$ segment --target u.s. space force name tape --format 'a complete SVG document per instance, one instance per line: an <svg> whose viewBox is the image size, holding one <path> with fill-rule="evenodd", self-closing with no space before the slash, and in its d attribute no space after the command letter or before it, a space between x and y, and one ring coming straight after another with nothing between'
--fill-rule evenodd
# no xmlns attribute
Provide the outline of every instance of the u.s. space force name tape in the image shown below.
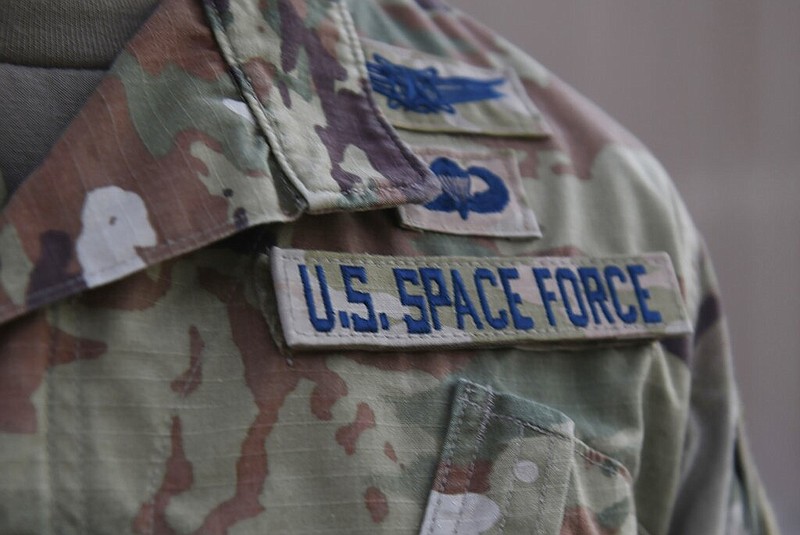
<svg viewBox="0 0 800 535"><path fill-rule="evenodd" d="M691 332L670 258L665 252L626 257L426 257L382 256L274 248L271 252L271 268L283 334L289 347L300 350L351 348L374 350L501 346L561 342L578 342L605 339L657 338Z"/></svg>

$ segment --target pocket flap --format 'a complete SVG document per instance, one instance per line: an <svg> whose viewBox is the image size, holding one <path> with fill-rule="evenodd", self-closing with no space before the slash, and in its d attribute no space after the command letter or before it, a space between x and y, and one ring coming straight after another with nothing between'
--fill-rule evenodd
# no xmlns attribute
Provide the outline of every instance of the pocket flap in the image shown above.
<svg viewBox="0 0 800 535"><path fill-rule="evenodd" d="M605 533L634 534L636 529L635 506L631 495L630 476L624 466L587 446L575 437L573 421L562 413L533 401L498 392L467 381L461 381L457 386L447 434L419 535L449 535L519 533L553 534L562 533Z"/></svg>

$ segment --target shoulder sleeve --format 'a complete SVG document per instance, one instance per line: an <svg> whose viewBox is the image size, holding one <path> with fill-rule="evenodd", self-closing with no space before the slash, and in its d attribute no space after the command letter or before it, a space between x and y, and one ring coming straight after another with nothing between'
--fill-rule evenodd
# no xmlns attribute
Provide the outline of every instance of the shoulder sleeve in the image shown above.
<svg viewBox="0 0 800 535"><path fill-rule="evenodd" d="M699 534L730 534L771 535L779 532L745 441L741 406L734 378L729 334L716 278L708 251L677 193L673 193L673 201L687 255L684 285L690 314L694 317L695 331L686 351L691 369L691 392L679 486L669 532L676 535Z"/></svg>

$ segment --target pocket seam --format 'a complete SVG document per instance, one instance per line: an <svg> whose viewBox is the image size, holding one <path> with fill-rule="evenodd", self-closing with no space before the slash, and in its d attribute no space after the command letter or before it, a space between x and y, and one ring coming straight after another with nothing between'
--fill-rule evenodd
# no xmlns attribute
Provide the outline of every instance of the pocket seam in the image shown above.
<svg viewBox="0 0 800 535"><path fill-rule="evenodd" d="M503 506L501 510L501 517L499 529L499 535L503 535L507 521L508 515L507 515L511 500L511 496L513 495L516 479L511 477L511 482L509 487L507 490ZM514 464L516 465L520 457L522 450L522 440L524 436L524 426L518 425L519 432L517 437L518 443L515 456L514 457Z"/></svg>
<svg viewBox="0 0 800 535"><path fill-rule="evenodd" d="M538 514L538 520L536 532L541 532L542 523L545 521L545 515L543 514L544 504L548 488L551 480L552 470L551 468L553 456L555 449L556 437L550 434L550 443L548 448L548 452L545 465L547 471L547 475L542 487L540 494L538 506L539 509Z"/></svg>
<svg viewBox="0 0 800 535"><path fill-rule="evenodd" d="M490 392L487 398L481 414L481 422L479 426L478 433L473 448L473 454L470 461L469 469L465 485L465 494L467 493L473 479L478 452L485 439L487 426L489 421L493 415L494 393ZM463 518L464 507L466 506L466 499L464 499L459 509L456 523L453 530L454 535L458 533L458 529Z"/></svg>
<svg viewBox="0 0 800 535"><path fill-rule="evenodd" d="M630 471L619 461L597 449L591 447L575 437L571 437L555 431L549 430L535 424L511 416L498 414L493 412L492 415L496 418L514 422L522 426L552 437L574 442L573 452L581 457L594 466L601 467L605 466L603 462L591 457L587 452L595 452L601 455L610 462L615 470L615 475L621 477L630 483L632 479L630 475ZM483 409L481 405L469 399L464 399L463 402L477 408Z"/></svg>
<svg viewBox="0 0 800 535"><path fill-rule="evenodd" d="M470 463L470 471L465 484L468 489L474 473L475 460L480 445L485 437L485 428L495 395L492 390L487 390L487 400L483 406L468 398L476 392L471 388L466 387L460 400L482 411L481 422L477 436L473 446L474 454ZM452 455L455 445L460 440L449 440L443 453L447 460L443 478L441 483L443 490L447 488L451 473L452 463ZM461 437L461 431L465 413L465 405L458 404L458 412L453 430L455 437ZM430 527L426 535L432 535L441 507L443 493L437 497L432 514ZM459 522L465 503L462 503L458 516ZM453 532L457 534L457 523Z"/></svg>

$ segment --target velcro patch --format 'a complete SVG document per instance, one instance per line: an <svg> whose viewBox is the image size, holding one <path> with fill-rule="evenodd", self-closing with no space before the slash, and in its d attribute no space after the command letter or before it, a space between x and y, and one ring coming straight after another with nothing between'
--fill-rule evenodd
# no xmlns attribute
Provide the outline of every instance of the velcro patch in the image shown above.
<svg viewBox="0 0 800 535"><path fill-rule="evenodd" d="M380 256L273 248L271 252L271 270L284 337L289 348L303 350L346 348L373 350L503 346L610 339L654 338L691 332L671 262L665 252L628 257L591 258L545 257L416 257Z"/></svg>
<svg viewBox="0 0 800 535"><path fill-rule="evenodd" d="M399 208L402 225L421 230L429 230L452 234L512 238L538 238L542 235L534 213L527 200L515 154L511 150L479 151L471 152L426 147L413 149L426 162L439 181L441 190L439 195L424 205L407 204Z"/></svg>
<svg viewBox="0 0 800 535"><path fill-rule="evenodd" d="M363 38L362 42L367 58L367 69L371 86L379 105L391 124L399 128L421 131L471 133L504 136L547 136L551 133L541 114L528 96L517 74L512 69L489 69L475 66L464 62L432 55Z"/></svg>

